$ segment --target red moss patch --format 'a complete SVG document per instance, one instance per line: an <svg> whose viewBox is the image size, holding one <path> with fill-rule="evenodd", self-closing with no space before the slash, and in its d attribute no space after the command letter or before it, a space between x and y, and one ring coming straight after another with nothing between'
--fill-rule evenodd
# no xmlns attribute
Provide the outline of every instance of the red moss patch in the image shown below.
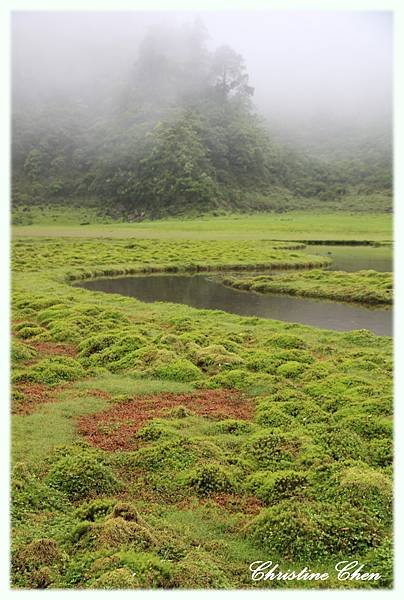
<svg viewBox="0 0 404 600"><path fill-rule="evenodd" d="M40 342L30 342L29 345L35 349L38 353L49 356L58 355L62 355L71 357L75 357L77 354L76 348L72 345L67 343L47 342L42 341Z"/></svg>
<svg viewBox="0 0 404 600"><path fill-rule="evenodd" d="M16 389L24 395L24 399L13 404L12 409L13 414L30 414L35 411L36 407L41 404L54 401L56 400L59 393L65 386L54 387L52 388L43 384L35 383L28 383L24 384L20 384Z"/></svg>
<svg viewBox="0 0 404 600"><path fill-rule="evenodd" d="M184 407L197 415L218 419L234 418L248 420L252 418L254 407L253 401L240 393L226 390L210 390L184 394L178 394L168 393L157 395L139 396L115 406L98 414L88 415L81 418L78 423L79 431L88 439L90 443L105 450L130 450L136 447L135 434L147 421L157 417L167 416L167 410L180 406Z"/></svg>
<svg viewBox="0 0 404 600"><path fill-rule="evenodd" d="M257 515L262 509L264 505L259 499L253 496L240 496L233 494L226 494L225 493L213 495L212 500L218 505L231 512L243 512L244 514ZM201 500L201 504L208 502Z"/></svg>

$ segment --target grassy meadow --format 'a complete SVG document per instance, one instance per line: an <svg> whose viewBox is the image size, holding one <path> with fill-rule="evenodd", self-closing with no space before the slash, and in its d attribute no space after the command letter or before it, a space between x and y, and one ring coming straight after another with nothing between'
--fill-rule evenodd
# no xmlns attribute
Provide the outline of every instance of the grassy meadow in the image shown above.
<svg viewBox="0 0 404 600"><path fill-rule="evenodd" d="M17 225L13 227L13 232L16 237L46 237L123 238L212 240L272 240L303 241L307 240L392 242L392 214L386 213L306 212L292 212L279 214L269 213L246 215L237 214L213 217L208 215L204 217L155 221L146 220L139 223L113 222L101 222L109 219L100 219L95 213L80 209L77 215L71 208L53 212L54 218L46 214L41 218L34 212L34 223L30 225Z"/></svg>
<svg viewBox="0 0 404 600"><path fill-rule="evenodd" d="M312 255L304 240L391 242L391 215L288 213L145 222L134 224L96 223L82 226L65 222L20 225L13 227L12 355L12 587L33 589L252 588L387 588L392 587L392 340L361 329L342 333L296 324L166 303L147 304L130 297L85 290L70 284L87 278L135 273L197 271L240 271L230 283L290 294L310 293L340 299L370 301L379 298L390 303L389 274L324 272L331 258ZM298 570L308 564L313 571L330 572L329 581L252 581L249 564L263 559L278 562L282 569ZM383 576L377 581L338 581L334 564L352 557ZM287 273L250 277L243 270L291 269Z"/></svg>

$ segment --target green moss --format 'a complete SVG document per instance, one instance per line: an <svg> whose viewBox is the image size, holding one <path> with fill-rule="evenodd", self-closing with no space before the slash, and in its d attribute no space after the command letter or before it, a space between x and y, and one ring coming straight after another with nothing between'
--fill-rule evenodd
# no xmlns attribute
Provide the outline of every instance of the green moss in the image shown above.
<svg viewBox="0 0 404 600"><path fill-rule="evenodd" d="M136 580L136 587L144 589L157 588L169 588L172 584L172 567L169 562L162 560L152 553L142 552L134 552L132 549L124 552L120 552L118 555L120 562L124 567L129 569L133 573L137 574L132 578Z"/></svg>
<svg viewBox="0 0 404 600"><path fill-rule="evenodd" d="M292 424L293 418L277 403L270 400L262 400L257 407L256 419L259 424L265 427L286 427Z"/></svg>
<svg viewBox="0 0 404 600"><path fill-rule="evenodd" d="M37 353L35 349L28 345L15 340L16 341L12 341L11 348L11 360L16 362L21 361L29 360L34 357Z"/></svg>
<svg viewBox="0 0 404 600"><path fill-rule="evenodd" d="M299 438L292 434L281 433L270 430L263 430L254 434L247 440L245 450L247 455L254 459L259 469L266 468L275 470L277 468L288 468L299 454L302 442Z"/></svg>
<svg viewBox="0 0 404 600"><path fill-rule="evenodd" d="M200 367L210 372L216 372L222 369L231 368L237 365L241 365L243 361L237 354L227 351L225 347L221 345L211 345L196 351L195 354L195 363Z"/></svg>
<svg viewBox="0 0 404 600"><path fill-rule="evenodd" d="M31 588L38 589L43 589L54 586L60 579L60 572L68 557L62 553L56 541L52 539L42 538L33 541L26 545L17 548L12 554L12 582L15 587L26 587L27 582Z"/></svg>
<svg viewBox="0 0 404 600"><path fill-rule="evenodd" d="M111 512L114 505L114 501L110 499L94 499L96 500L87 501L80 505L76 512L78 518L82 521L89 521L93 522L105 517L109 513Z"/></svg>
<svg viewBox="0 0 404 600"><path fill-rule="evenodd" d="M21 564L22 568L29 568L41 566L49 566L61 560L62 554L56 541L52 539L41 539L33 541L26 546L22 547L18 553L16 562Z"/></svg>
<svg viewBox="0 0 404 600"><path fill-rule="evenodd" d="M11 512L14 522L24 522L30 515L43 511L66 511L69 504L65 496L60 492L51 487L34 473L30 467L24 463L17 463L14 467L12 475L11 498L12 496Z"/></svg>
<svg viewBox="0 0 404 600"><path fill-rule="evenodd" d="M349 505L337 506L331 504L316 502L289 502L285 500L265 510L252 522L248 530L250 535L268 552L274 552L285 558L312 560L335 556L341 553L356 553L366 551L380 543L383 533L383 526L372 516L362 510L352 509Z"/></svg>
<svg viewBox="0 0 404 600"><path fill-rule="evenodd" d="M216 565L209 554L200 550L194 549L186 557L175 565L173 569L173 587L177 588L194 589L198 588L207 589L227 589L233 587L230 582L223 569Z"/></svg>
<svg viewBox="0 0 404 600"><path fill-rule="evenodd" d="M83 452L68 455L58 460L52 467L46 479L48 485L66 494L70 499L74 500L83 498L87 496L93 496L101 494L107 494L115 491L119 488L119 484L110 468L98 456L91 452Z"/></svg>
<svg viewBox="0 0 404 600"><path fill-rule="evenodd" d="M153 471L164 470L170 471L175 475L181 472L183 469L193 465L196 460L197 456L196 452L189 440L181 438L167 441L160 441L147 447L142 448L133 454L133 464L145 470Z"/></svg>
<svg viewBox="0 0 404 600"><path fill-rule="evenodd" d="M370 440L368 445L370 458L369 459L371 465L382 467L386 467L392 464L393 460L393 440L390 438L383 439L378 439Z"/></svg>
<svg viewBox="0 0 404 600"><path fill-rule="evenodd" d="M121 567L120 568L114 569L103 574L94 581L90 587L94 589L110 590L135 589L139 587L138 583L134 576L133 572L129 568Z"/></svg>
<svg viewBox="0 0 404 600"><path fill-rule="evenodd" d="M380 579L372 582L373 587L382 588L393 588L394 568L394 563L393 540L388 536L381 544L374 549L370 551L366 558L366 564L372 565L372 571L380 574L381 575Z"/></svg>
<svg viewBox="0 0 404 600"><path fill-rule="evenodd" d="M202 374L199 368L187 359L180 359L169 364L156 367L152 371L153 375L165 379L183 382L191 382L200 379Z"/></svg>
<svg viewBox="0 0 404 600"><path fill-rule="evenodd" d="M258 471L248 478L245 488L253 493L266 504L270 505L286 498L292 498L297 501L304 491L308 484L308 477L306 473L302 472L284 470L276 472L269 473L265 471Z"/></svg>
<svg viewBox="0 0 404 600"><path fill-rule="evenodd" d="M236 484L230 472L219 465L214 463L208 463L198 467L188 474L186 478L187 485L193 489L198 496L207 496L211 494L223 492L224 493L228 493L233 491Z"/></svg>
<svg viewBox="0 0 404 600"><path fill-rule="evenodd" d="M280 334L275 334L266 339L266 346L272 346L277 348L292 349L302 349L306 348L306 344L304 340L298 336L292 334L282 333L278 333Z"/></svg>
<svg viewBox="0 0 404 600"><path fill-rule="evenodd" d="M72 358L64 356L54 356L39 361L33 366L20 371L15 371L12 379L16 382L33 382L51 385L66 381L70 381L78 379L84 376L85 372L83 368L79 362Z"/></svg>
<svg viewBox="0 0 404 600"><path fill-rule="evenodd" d="M41 340L46 340L50 338L46 329L35 324L31 322L21 322L15 326L16 335L22 339Z"/></svg>
<svg viewBox="0 0 404 600"><path fill-rule="evenodd" d="M295 378L299 376L305 369L304 365L299 362L295 361L288 361L281 365L277 369L277 373L285 377L290 378Z"/></svg>
<svg viewBox="0 0 404 600"><path fill-rule="evenodd" d="M332 428L328 428L325 432L321 432L319 436L319 442L323 447L325 452L329 454L335 460L353 459L358 460L366 460L368 453L368 447L365 441L358 434L341 427L337 426Z"/></svg>
<svg viewBox="0 0 404 600"><path fill-rule="evenodd" d="M137 433L136 437L144 441L155 441L167 435L170 435L171 433L167 426L163 422L159 421L153 421L143 426Z"/></svg>
<svg viewBox="0 0 404 600"><path fill-rule="evenodd" d="M369 468L365 463L342 470L337 476L338 487L333 492L333 496L339 496L345 501L359 509L364 507L368 510L387 523L391 516L393 498L391 482L389 477L379 471Z"/></svg>
<svg viewBox="0 0 404 600"><path fill-rule="evenodd" d="M242 369L230 369L232 370L222 372L214 376L210 380L210 387L223 387L231 389L246 390L252 394L256 393L256 394L268 391L273 387L273 378L270 374L252 373Z"/></svg>
<svg viewBox="0 0 404 600"><path fill-rule="evenodd" d="M222 433L229 433L235 435L241 435L250 432L251 428L251 424L245 421L233 419L227 419L217 423L215 430L216 430Z"/></svg>
<svg viewBox="0 0 404 600"><path fill-rule="evenodd" d="M120 516L107 518L103 522L92 525L88 535L83 540L82 546L89 548L90 546L88 539L92 537L93 543L96 547L109 548L119 548L123 546L129 546L133 549L141 550L147 550L157 545L157 540L151 531L143 525L135 521L129 521Z"/></svg>

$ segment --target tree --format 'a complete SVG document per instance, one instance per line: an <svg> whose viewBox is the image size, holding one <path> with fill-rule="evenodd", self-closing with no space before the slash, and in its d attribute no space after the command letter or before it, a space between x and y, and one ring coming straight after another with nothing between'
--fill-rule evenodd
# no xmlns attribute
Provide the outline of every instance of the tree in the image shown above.
<svg viewBox="0 0 404 600"><path fill-rule="evenodd" d="M248 85L249 79L242 56L227 46L221 46L215 51L212 62L211 72L214 88L220 97L224 100L230 97L239 97L245 100L252 96L254 92L254 88Z"/></svg>
<svg viewBox="0 0 404 600"><path fill-rule="evenodd" d="M173 123L161 123L157 125L153 133L151 146L145 157L140 161L138 177L134 191L135 199L150 210L155 217L161 214L168 214L194 208L199 211L207 210L216 204L217 188L214 175L214 170L208 158L206 149L203 145L197 131L198 121L196 116L192 113L188 113Z"/></svg>

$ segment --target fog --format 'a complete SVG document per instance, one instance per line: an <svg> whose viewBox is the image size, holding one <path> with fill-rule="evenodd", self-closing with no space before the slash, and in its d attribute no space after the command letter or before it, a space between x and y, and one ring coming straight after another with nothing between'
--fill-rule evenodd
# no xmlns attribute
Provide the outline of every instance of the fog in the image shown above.
<svg viewBox="0 0 404 600"><path fill-rule="evenodd" d="M389 12L271 11L203 11L197 12L14 12L12 22L13 107L44 103L55 97L67 100L73 98L102 104L106 96L111 96L129 77L137 56L139 45L151 26L159 26L175 33L176 29L198 17L203 21L209 35L207 44L210 51L226 43L244 57L251 84L255 90L253 98L254 105L276 130L314 133L314 129L332 131L347 127L367 129L381 127L388 132L392 105L392 16Z"/></svg>

